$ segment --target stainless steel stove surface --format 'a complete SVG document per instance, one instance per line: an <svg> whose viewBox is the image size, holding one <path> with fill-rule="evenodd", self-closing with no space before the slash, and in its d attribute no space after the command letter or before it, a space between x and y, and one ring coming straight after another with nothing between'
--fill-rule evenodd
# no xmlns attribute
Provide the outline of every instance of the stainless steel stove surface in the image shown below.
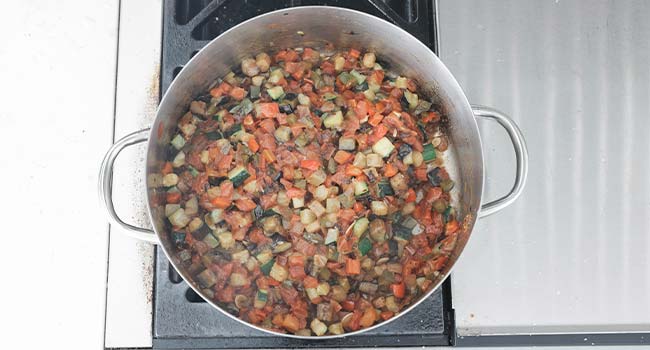
<svg viewBox="0 0 650 350"><path fill-rule="evenodd" d="M322 341L304 341L270 335L242 325L215 310L190 289L171 266L159 248L156 254L156 270L154 290L154 310L153 345L154 349L187 348L280 348L335 347L363 347L382 346L386 347L450 345L453 327L450 290L448 281L433 295L408 314L385 326L361 335L342 339ZM435 2L430 0L355 0L311 1L289 0L283 1L165 0L163 6L163 35L161 81L163 94L186 61L211 40L226 30L247 19L273 10L297 6L322 5L345 7L365 12L383 18L400 26L418 38L435 52L437 51Z"/></svg>

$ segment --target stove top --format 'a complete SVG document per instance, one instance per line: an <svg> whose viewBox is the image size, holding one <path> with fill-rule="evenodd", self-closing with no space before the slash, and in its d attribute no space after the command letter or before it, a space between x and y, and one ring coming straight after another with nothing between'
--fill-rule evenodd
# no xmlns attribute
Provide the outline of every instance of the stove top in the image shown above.
<svg viewBox="0 0 650 350"><path fill-rule="evenodd" d="M453 319L449 281L444 282L443 287L409 313L389 324L367 333L342 339L315 341L306 341L275 336L246 327L220 313L209 305L188 286L168 262L162 250L158 249L156 255L156 267L154 295L153 349L195 348L276 348L343 347L385 347L450 345L452 337ZM437 52L435 0L344 0L316 1L300 0L163 0L163 34L161 84L163 94L176 75L190 58L211 40L238 23L261 14L279 9L298 6L319 5L345 7L365 12L387 20L403 28L419 39L433 51Z"/></svg>

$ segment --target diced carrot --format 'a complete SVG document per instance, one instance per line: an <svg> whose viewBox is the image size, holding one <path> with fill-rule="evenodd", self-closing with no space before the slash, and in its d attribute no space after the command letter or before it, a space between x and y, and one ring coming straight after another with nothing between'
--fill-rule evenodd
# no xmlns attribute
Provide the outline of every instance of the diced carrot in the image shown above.
<svg viewBox="0 0 650 350"><path fill-rule="evenodd" d="M405 284L402 282L398 283L395 283L390 286L391 291L395 297L399 298L403 298L405 295Z"/></svg>
<svg viewBox="0 0 650 350"><path fill-rule="evenodd" d="M260 146L259 145L254 137L253 137L249 139L248 143L247 143L250 150L255 153L259 150Z"/></svg>
<svg viewBox="0 0 650 350"><path fill-rule="evenodd" d="M380 313L380 317L384 320L387 320L393 317L394 313L391 311L383 311Z"/></svg>
<svg viewBox="0 0 650 350"><path fill-rule="evenodd" d="M343 164L350 160L352 158L352 154L346 151L340 150L335 154L334 159L338 164Z"/></svg>
<svg viewBox="0 0 650 350"><path fill-rule="evenodd" d="M384 171L384 175L387 177L391 177L397 174L398 170L395 166L389 163L385 165Z"/></svg>
<svg viewBox="0 0 650 350"><path fill-rule="evenodd" d="M381 113L376 113L368 119L368 123L371 125L376 127L377 126L380 124L384 117Z"/></svg>
<svg viewBox="0 0 650 350"><path fill-rule="evenodd" d="M421 181L427 181L427 170L426 166L422 166L418 168L416 168L415 173L416 178Z"/></svg>
<svg viewBox="0 0 650 350"><path fill-rule="evenodd" d="M181 193L179 192L168 192L166 195L166 202L169 204L176 204L180 202L181 197Z"/></svg>
<svg viewBox="0 0 650 350"><path fill-rule="evenodd" d="M425 200L428 203L432 203L439 198L442 194L442 189L439 187L433 187L426 191Z"/></svg>
<svg viewBox="0 0 650 350"><path fill-rule="evenodd" d="M292 280L296 280L296 281L304 279L306 275L304 268L304 266L293 266L289 267L289 275Z"/></svg>
<svg viewBox="0 0 650 350"><path fill-rule="evenodd" d="M230 91L230 96L239 101L243 99L246 95L248 93L244 89L240 87L236 87Z"/></svg>
<svg viewBox="0 0 650 350"><path fill-rule="evenodd" d="M165 175L169 174L173 172L173 167L171 162L165 162L161 171L162 174Z"/></svg>
<svg viewBox="0 0 650 350"><path fill-rule="evenodd" d="M354 259L346 258L346 273L351 275L356 274L360 274L361 269L360 266L360 260L356 259Z"/></svg>
<svg viewBox="0 0 650 350"><path fill-rule="evenodd" d="M362 119L367 116L369 107L369 104L366 99L361 101L358 101L356 106L354 109L354 111L357 116L357 118Z"/></svg>
<svg viewBox="0 0 650 350"><path fill-rule="evenodd" d="M270 150L266 149L265 148L262 152L262 156L266 159L267 162L272 163L276 161L276 157L275 156Z"/></svg>
<svg viewBox="0 0 650 350"><path fill-rule="evenodd" d="M350 48L349 53L350 56L354 58L359 58L360 54L360 51L353 48Z"/></svg>
<svg viewBox="0 0 650 350"><path fill-rule="evenodd" d="M287 189L287 195L290 199L304 197L306 193L306 191L302 189L295 187L291 187L293 188Z"/></svg>
<svg viewBox="0 0 650 350"><path fill-rule="evenodd" d="M251 211L256 208L256 203L252 200L248 198L241 198L237 200L236 199L235 204L239 210L246 212Z"/></svg>
<svg viewBox="0 0 650 350"><path fill-rule="evenodd" d="M374 128L368 139L368 143L372 145L382 138L387 134L388 130L388 129L384 124L380 124Z"/></svg>
<svg viewBox="0 0 650 350"><path fill-rule="evenodd" d="M363 174L362 170L359 168L350 164L346 168L345 174L349 176L359 176Z"/></svg>
<svg viewBox="0 0 650 350"><path fill-rule="evenodd" d="M288 62L286 63L285 64L285 71L291 74L295 73L301 70L301 65L300 63L292 62Z"/></svg>
<svg viewBox="0 0 650 350"><path fill-rule="evenodd" d="M405 199L406 203L415 202L416 198L416 194L414 190L411 187L407 192Z"/></svg>
<svg viewBox="0 0 650 350"><path fill-rule="evenodd" d="M315 278L311 276L308 276L304 278L303 282L303 286L306 288L314 288L318 287L318 280Z"/></svg>
<svg viewBox="0 0 650 350"><path fill-rule="evenodd" d="M311 159L300 160L300 167L306 169L314 171L315 170L319 169L321 165L320 161Z"/></svg>
<svg viewBox="0 0 650 350"><path fill-rule="evenodd" d="M434 121L438 121L440 118L439 114L437 112L431 111L430 112L424 113L423 112L422 122L427 123Z"/></svg>
<svg viewBox="0 0 650 350"><path fill-rule="evenodd" d="M222 209L228 208L231 204L232 202L229 198L225 197L218 196L218 197L213 198L210 202L213 206L217 208Z"/></svg>
<svg viewBox="0 0 650 350"><path fill-rule="evenodd" d="M258 105L259 117L266 118L271 118L275 117L276 114L279 113L279 107L278 103L274 102L270 102L266 103L261 103Z"/></svg>
<svg viewBox="0 0 650 350"><path fill-rule="evenodd" d="M275 325L280 327L283 326L283 322L284 316L281 314L275 314L274 318L273 316L271 323Z"/></svg>

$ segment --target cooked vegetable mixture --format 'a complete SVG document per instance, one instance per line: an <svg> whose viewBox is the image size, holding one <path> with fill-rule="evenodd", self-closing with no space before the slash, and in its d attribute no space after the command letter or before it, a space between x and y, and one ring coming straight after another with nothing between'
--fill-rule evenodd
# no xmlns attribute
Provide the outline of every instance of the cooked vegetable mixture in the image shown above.
<svg viewBox="0 0 650 350"><path fill-rule="evenodd" d="M448 146L440 115L419 91L414 80L385 71L373 52L362 53L355 49L325 55L311 48L285 49L272 56L264 53L242 60L240 70L218 80L205 96L198 97L178 123L178 133L172 137L168 161L162 166L160 179L172 240L177 247L177 258L205 293L225 309L247 322L273 330L303 335L335 335L366 328L395 316L432 288L454 247L459 226L449 198L454 182L445 170L440 155Z"/></svg>

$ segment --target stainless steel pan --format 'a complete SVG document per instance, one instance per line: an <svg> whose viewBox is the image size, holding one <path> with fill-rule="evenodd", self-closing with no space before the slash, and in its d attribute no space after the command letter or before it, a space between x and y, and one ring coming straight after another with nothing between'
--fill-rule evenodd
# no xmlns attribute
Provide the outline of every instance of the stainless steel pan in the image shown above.
<svg viewBox="0 0 650 350"><path fill-rule="evenodd" d="M240 24L214 39L190 60L173 82L161 101L156 118L151 128L133 133L116 142L107 153L101 167L99 179L99 194L107 209L112 222L128 230L136 238L158 244L187 283L212 306L226 315L246 325L266 332L275 333L240 320L222 309L205 296L191 275L180 265L164 223L165 215L162 207L151 205L157 189L147 186L148 210L153 230L133 226L121 220L114 210L111 194L113 163L120 151L130 145L147 141L146 176L158 172L165 159L165 149L174 133L177 120L185 113L192 98L204 92L213 81L229 72L231 68L239 65L241 59L263 51L272 52L282 48L307 47L321 48L330 43L337 48L363 48L375 51L382 60L388 62L395 73L417 79L420 85L442 108L442 112L449 117L450 148L445 154L446 167L457 184L452 194L462 225L459 237L448 263L431 290L395 317L369 328L337 336L325 336L317 338L332 338L360 333L383 325L407 313L424 299L432 294L449 274L467 243L477 218L493 214L511 204L522 192L527 174L527 152L523 136L514 122L502 113L486 107L471 107L460 86L445 66L433 52L410 34L394 25L370 15L342 8L313 6L280 10L256 17ZM516 159L516 176L514 185L508 194L494 201L483 204L484 164L482 145L476 118L493 119L504 127L513 143ZM276 333L280 335L297 338L316 338Z"/></svg>

